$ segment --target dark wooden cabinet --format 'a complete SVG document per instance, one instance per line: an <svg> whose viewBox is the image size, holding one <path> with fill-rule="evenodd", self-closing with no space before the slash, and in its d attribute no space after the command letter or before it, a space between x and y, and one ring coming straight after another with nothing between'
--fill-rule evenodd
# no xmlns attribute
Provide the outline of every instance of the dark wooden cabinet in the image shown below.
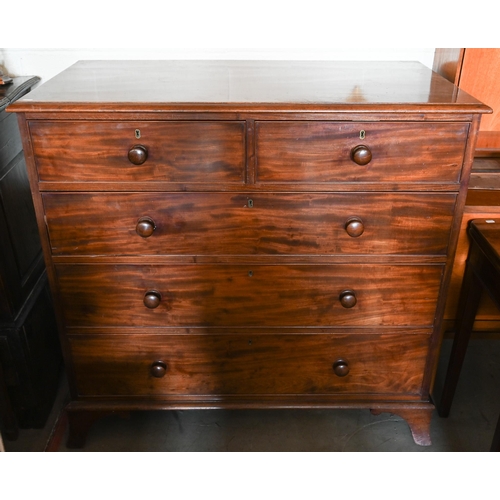
<svg viewBox="0 0 500 500"><path fill-rule="evenodd" d="M434 408L430 397L439 351L444 308L481 115L490 109L419 63L269 62L79 62L8 109L19 115L36 213L56 307L72 398L68 408L70 446L81 446L92 420L108 412L141 409L219 408L360 408L397 413L407 419L417 444L429 444L430 417Z"/></svg>
<svg viewBox="0 0 500 500"><path fill-rule="evenodd" d="M5 408L11 407L14 415L2 418L5 437L15 437L17 424L21 427L42 427L52 406L57 388L61 358L54 312L48 287L40 240L34 211L18 125L15 115L6 112L5 108L27 93L40 79L33 77L13 78L12 83L0 87L0 368L2 372Z"/></svg>

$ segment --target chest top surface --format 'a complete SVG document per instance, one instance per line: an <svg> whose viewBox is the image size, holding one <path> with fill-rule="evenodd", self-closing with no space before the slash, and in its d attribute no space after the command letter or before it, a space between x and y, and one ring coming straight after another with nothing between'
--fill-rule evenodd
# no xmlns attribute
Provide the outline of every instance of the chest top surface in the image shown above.
<svg viewBox="0 0 500 500"><path fill-rule="evenodd" d="M319 61L79 61L10 107L9 111L26 112L97 110L137 111L187 110L192 111L232 111L236 110L271 111L353 111L392 112L396 111L484 113L491 112L489 108L418 62L373 62Z"/></svg>

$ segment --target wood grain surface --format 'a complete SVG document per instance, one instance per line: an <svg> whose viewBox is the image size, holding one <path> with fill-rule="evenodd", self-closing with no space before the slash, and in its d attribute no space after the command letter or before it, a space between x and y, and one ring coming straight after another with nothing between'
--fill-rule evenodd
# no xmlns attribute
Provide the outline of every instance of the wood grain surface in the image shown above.
<svg viewBox="0 0 500 500"><path fill-rule="evenodd" d="M456 197L455 193L437 194L366 193L355 195L343 193L315 194L293 193L74 193L42 194L52 250L54 255L222 255L265 255L384 254L446 255ZM150 237L141 237L135 229L141 217L149 217L154 223L155 228ZM362 221L364 231L359 237L351 237L346 230L346 224L353 215Z"/></svg>
<svg viewBox="0 0 500 500"><path fill-rule="evenodd" d="M243 183L245 162L245 123L237 121L229 122L145 122L141 121L87 122L42 122L34 121L29 124L40 181L156 181L205 183L213 182ZM141 165L133 165L128 158L128 151L136 145L143 145L148 151L147 160ZM136 138L136 131L140 131L140 137Z"/></svg>
<svg viewBox="0 0 500 500"><path fill-rule="evenodd" d="M270 122L256 122L256 150L257 178L259 182L426 182L444 181L454 183L459 181L463 160L464 146L468 131L468 123L386 123L284 122ZM365 166L357 165L351 158L351 150L361 143L369 148L373 159ZM364 139L359 138L362 130L365 134Z"/></svg>
<svg viewBox="0 0 500 500"><path fill-rule="evenodd" d="M341 394L354 393L419 394L429 337L425 335L267 335L240 336L236 335L212 336L189 335L179 336L132 335L108 336L104 335L69 337L74 364L79 395L85 396L142 395L190 395L195 399L197 395L240 394ZM349 373L342 377L335 375L332 366L337 359L344 359L348 363ZM161 359L168 369L162 379L151 375L151 365ZM403 349L406 356L400 356Z"/></svg>
<svg viewBox="0 0 500 500"><path fill-rule="evenodd" d="M47 82L24 99L18 101L9 109L20 112L49 112L53 110L67 112L138 111L208 111L289 110L300 111L343 110L357 112L424 112L483 113L491 110L469 94L460 90L419 62L378 61L189 61L80 61Z"/></svg>
<svg viewBox="0 0 500 500"><path fill-rule="evenodd" d="M431 326L434 319L443 266L439 265L373 265L369 264L349 265L232 265L204 264L157 266L145 265L56 265L64 318L67 326L192 326L229 327L242 326L370 326L395 325ZM358 300L354 307L346 309L339 303L339 296L345 290L353 290ZM144 306L143 299L148 290L161 293L161 303L153 310Z"/></svg>

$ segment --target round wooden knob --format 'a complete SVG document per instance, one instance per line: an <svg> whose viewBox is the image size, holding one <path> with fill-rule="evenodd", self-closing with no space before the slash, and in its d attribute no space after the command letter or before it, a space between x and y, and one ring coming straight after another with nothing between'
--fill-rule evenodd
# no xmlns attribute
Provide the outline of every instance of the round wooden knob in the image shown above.
<svg viewBox="0 0 500 500"><path fill-rule="evenodd" d="M128 158L131 163L137 165L141 165L147 160L148 154L147 148L141 145L136 145L129 150L128 154Z"/></svg>
<svg viewBox="0 0 500 500"><path fill-rule="evenodd" d="M150 371L152 376L157 378L161 378L166 374L167 368L167 364L162 361L154 361L156 362L152 363Z"/></svg>
<svg viewBox="0 0 500 500"><path fill-rule="evenodd" d="M137 223L136 227L136 231L138 235L144 238L151 236L156 228L155 222L149 217L141 217Z"/></svg>
<svg viewBox="0 0 500 500"><path fill-rule="evenodd" d="M145 306L150 309L152 309L157 308L161 301L161 295L158 291L152 290L147 292L146 293L143 301Z"/></svg>
<svg viewBox="0 0 500 500"><path fill-rule="evenodd" d="M361 165L365 165L370 162L372 158L372 154L370 150L367 146L363 145L358 145L351 150L351 158L356 164Z"/></svg>
<svg viewBox="0 0 500 500"><path fill-rule="evenodd" d="M339 359L334 362L333 367L334 372L337 376L342 377L346 376L349 372L350 370L347 361L340 359Z"/></svg>
<svg viewBox="0 0 500 500"><path fill-rule="evenodd" d="M345 224L345 229L349 236L354 237L358 237L362 235L364 231L364 225L362 220L358 217L353 216L353 217L348 218Z"/></svg>
<svg viewBox="0 0 500 500"><path fill-rule="evenodd" d="M351 308L355 306L357 302L356 296L354 291L350 290L345 290L339 294L339 300L341 304L344 308Z"/></svg>

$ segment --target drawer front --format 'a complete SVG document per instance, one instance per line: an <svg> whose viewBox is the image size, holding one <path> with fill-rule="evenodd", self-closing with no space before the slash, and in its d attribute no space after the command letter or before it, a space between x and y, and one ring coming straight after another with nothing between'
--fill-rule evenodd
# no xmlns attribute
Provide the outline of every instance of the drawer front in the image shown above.
<svg viewBox="0 0 500 500"><path fill-rule="evenodd" d="M368 193L360 195L334 193L330 194L272 193L152 193L145 194L101 193L45 193L43 197L52 251L56 255L158 255L162 254L206 255L305 254L314 255L337 254L446 254L456 196L452 194L380 194Z"/></svg>
<svg viewBox="0 0 500 500"><path fill-rule="evenodd" d="M306 335L298 334L237 336L229 334L220 336L204 335L132 335L109 336L104 335L74 336L69 338L79 396L190 395L340 394L378 394L419 395L428 347L429 336L421 334L399 335ZM336 374L333 367L338 360L343 361L348 373L342 376Z"/></svg>
<svg viewBox="0 0 500 500"><path fill-rule="evenodd" d="M56 268L65 322L69 327L88 326L164 326L200 327L273 326L367 326L398 325L431 326L433 322L443 266L439 265L263 265L227 265L205 264L140 266L128 265L94 265L58 264Z"/></svg>
<svg viewBox="0 0 500 500"><path fill-rule="evenodd" d="M30 125L31 137L40 180L58 182L99 181L152 181L206 183L243 183L245 172L245 122L41 122L31 121ZM138 165L129 161L129 151L139 144L147 150L147 157L143 163ZM137 152L132 157L134 161L141 161L145 157ZM136 130L141 136L136 138Z"/></svg>
<svg viewBox="0 0 500 500"><path fill-rule="evenodd" d="M263 122L256 123L256 149L257 181L265 183L279 183L400 182L404 183L425 182L459 183L469 124L457 123L407 123L381 122L377 123L325 122ZM362 145L368 147L372 158L366 165L359 165L351 159L352 149Z"/></svg>

